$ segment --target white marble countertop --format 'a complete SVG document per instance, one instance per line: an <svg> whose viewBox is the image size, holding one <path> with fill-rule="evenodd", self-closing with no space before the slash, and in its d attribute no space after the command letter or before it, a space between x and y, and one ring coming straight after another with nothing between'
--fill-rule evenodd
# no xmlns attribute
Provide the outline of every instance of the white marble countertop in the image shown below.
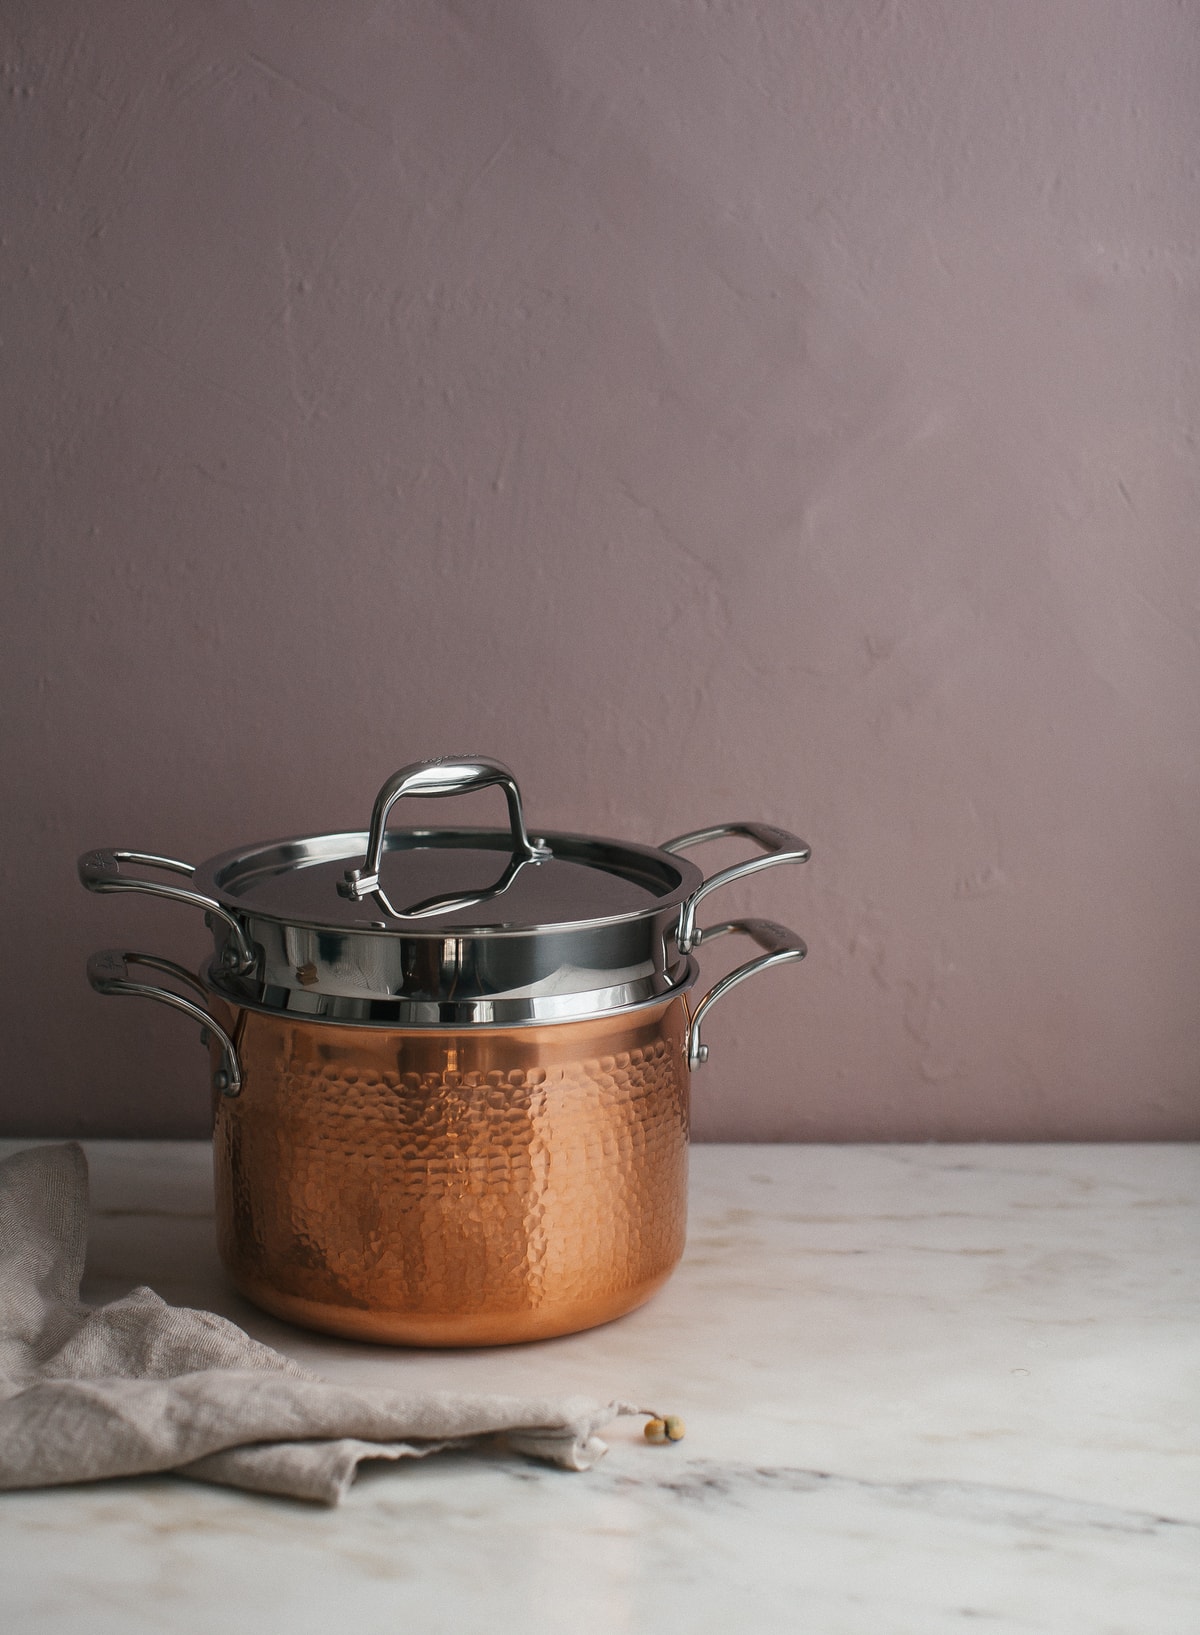
<svg viewBox="0 0 1200 1635"><path fill-rule="evenodd" d="M701 1147L693 1150L690 1244L680 1271L650 1306L602 1330L539 1345L489 1352L407 1353L319 1338L260 1315L226 1286L215 1257L207 1148L199 1143L86 1143L94 1183L87 1297L101 1301L145 1281L171 1302L215 1309L330 1378L526 1393L576 1391L648 1402L686 1417L686 1441L650 1447L633 1419L611 1427L609 1457L582 1475L478 1452L369 1468L340 1509L323 1509L161 1477L0 1496L0 1622L9 1635L86 1631L91 1635L329 1635L653 1632L657 1634L931 1635L977 1627L1002 1635L1195 1635L1200 1628L1200 1328L1200 1150L1185 1146Z"/></svg>

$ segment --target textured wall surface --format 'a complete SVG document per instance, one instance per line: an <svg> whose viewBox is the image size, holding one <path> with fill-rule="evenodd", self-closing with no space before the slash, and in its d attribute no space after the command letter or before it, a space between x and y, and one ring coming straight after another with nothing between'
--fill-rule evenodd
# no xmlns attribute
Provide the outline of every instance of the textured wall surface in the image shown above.
<svg viewBox="0 0 1200 1635"><path fill-rule="evenodd" d="M1197 332L1200 315L1200 6L1156 0L824 0L678 4L671 0L320 0L9 0L0 13L3 608L5 1032L11 1044L0 1122L8 1132L201 1133L207 1068L189 1023L154 1006L95 999L82 977L88 951L114 942L198 959L205 932L188 911L82 893L73 872L81 848L112 843L198 859L246 839L365 823L376 785L402 762L455 749L489 752L518 769L533 823L655 840L726 817L760 816L804 833L815 860L730 891L713 913L763 911L808 935L811 959L744 987L714 1012L694 1102L700 1137L1166 1137L1200 1132L1200 595ZM462 820L488 821L496 807L477 796Z"/></svg>

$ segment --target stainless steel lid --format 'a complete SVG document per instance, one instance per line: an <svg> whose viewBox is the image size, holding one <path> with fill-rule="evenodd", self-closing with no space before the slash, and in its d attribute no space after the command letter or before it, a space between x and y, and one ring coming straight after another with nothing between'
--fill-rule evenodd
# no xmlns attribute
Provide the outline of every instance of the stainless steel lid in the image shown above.
<svg viewBox="0 0 1200 1635"><path fill-rule="evenodd" d="M794 836L759 823L728 824L686 835L657 847L564 833L528 835L518 786L507 766L479 756L410 764L390 778L377 795L369 829L271 842L225 853L197 867L142 852L93 852L80 861L83 883L95 891L140 890L193 903L205 909L217 944L207 980L237 1005L323 1020L393 1027L507 1026L587 1017L663 1001L694 983L695 908L709 890L770 864L805 861L809 849ZM393 805L404 796L442 797L493 785L501 786L508 802L509 828L386 828ZM729 833L745 835L762 853L708 879L679 851ZM131 863L191 876L187 888L129 875Z"/></svg>
<svg viewBox="0 0 1200 1635"><path fill-rule="evenodd" d="M516 858L508 831L451 828L391 830L387 835L374 889L357 899L340 893L347 874L358 873L370 837L364 832L303 837L230 852L201 866L195 883L235 910L327 930L369 929L437 936L543 930L637 916L685 897L703 878L693 863L647 848L573 834L550 834L540 839L537 858Z"/></svg>

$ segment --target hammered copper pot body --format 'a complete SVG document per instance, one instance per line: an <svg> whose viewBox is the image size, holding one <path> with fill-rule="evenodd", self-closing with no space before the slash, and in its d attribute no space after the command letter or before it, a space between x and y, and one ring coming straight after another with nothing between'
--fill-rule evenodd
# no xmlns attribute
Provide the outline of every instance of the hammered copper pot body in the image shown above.
<svg viewBox="0 0 1200 1635"><path fill-rule="evenodd" d="M255 1303L287 1320L358 1339L427 1346L472 1346L527 1341L568 1333L610 1320L641 1304L663 1283L681 1256L685 1236L688 1115L687 1010L682 996L665 1005L597 1020L521 1028L420 1031L335 1026L240 1010L232 1024L244 1073L239 1097L214 1097L219 1247L235 1284Z"/></svg>

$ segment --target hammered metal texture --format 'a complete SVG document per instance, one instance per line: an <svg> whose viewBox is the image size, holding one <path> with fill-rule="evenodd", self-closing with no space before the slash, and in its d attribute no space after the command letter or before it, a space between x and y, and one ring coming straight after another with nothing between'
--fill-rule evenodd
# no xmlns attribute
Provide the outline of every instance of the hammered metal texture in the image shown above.
<svg viewBox="0 0 1200 1635"><path fill-rule="evenodd" d="M666 1279L682 1253L685 1229L688 1114L687 1010L679 998L665 1007L596 1021L517 1029L428 1032L341 1027L242 1011L233 1025L244 1076L239 1098L215 1098L215 1152L220 1253L235 1282L255 1302L290 1321L344 1335L393 1343L441 1346L504 1344L566 1333L607 1321L640 1304Z"/></svg>

